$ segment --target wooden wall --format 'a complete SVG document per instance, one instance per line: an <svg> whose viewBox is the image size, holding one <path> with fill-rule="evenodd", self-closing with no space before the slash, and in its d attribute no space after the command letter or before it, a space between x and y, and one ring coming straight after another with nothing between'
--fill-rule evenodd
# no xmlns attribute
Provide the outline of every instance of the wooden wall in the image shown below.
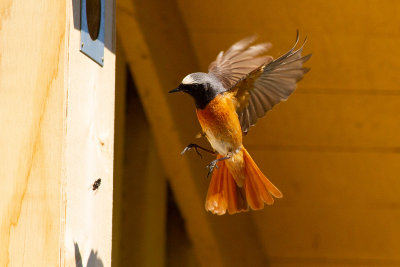
<svg viewBox="0 0 400 267"><path fill-rule="evenodd" d="M399 153L400 141L398 133L400 117L399 69L399 19L400 3L390 0L321 1L317 0L249 1L147 1L121 0L117 3L118 17L118 32L131 71L137 82L138 90L155 139L160 158L181 212L199 265L229 266L400 266L400 206ZM304 53L312 52L313 56L307 65L311 70L288 101L277 106L249 132L244 141L247 148L266 175L281 189L285 197L264 210L241 215L218 217L204 214L203 205L208 181L204 179L204 167L211 158L201 160L190 154L183 159L176 156L186 144L191 142L199 129L191 100L186 96L170 96L165 93L176 86L188 72L204 71L220 50L227 49L233 42L256 32L262 41L270 41L273 45L270 54L276 57L288 50L294 41L296 29L309 38Z"/></svg>
<svg viewBox="0 0 400 267"><path fill-rule="evenodd" d="M296 29L309 38L304 53L312 52L313 56L307 64L311 69L293 96L285 103L279 105L253 128L245 139L245 144L263 170L282 191L285 197L270 208L252 214L272 266L327 265L352 266L379 265L400 265L400 214L399 205L400 183L399 152L400 138L398 134L400 117L399 64L399 20L400 3L396 1L375 1L369 0L347 1L260 1L242 1L178 1L202 70L206 70L208 64L221 49L225 49L235 41L254 32L260 35L260 40L270 40L274 46L270 53L275 57L286 51L292 44Z"/></svg>
<svg viewBox="0 0 400 267"><path fill-rule="evenodd" d="M115 68L114 33L114 1L107 1L104 65L103 68L79 51L80 45L80 1L30 1L8 0L0 3L0 123L2 127L0 137L0 266L111 266L111 238L114 120L114 72ZM92 183L99 178L103 179L98 192L92 191Z"/></svg>

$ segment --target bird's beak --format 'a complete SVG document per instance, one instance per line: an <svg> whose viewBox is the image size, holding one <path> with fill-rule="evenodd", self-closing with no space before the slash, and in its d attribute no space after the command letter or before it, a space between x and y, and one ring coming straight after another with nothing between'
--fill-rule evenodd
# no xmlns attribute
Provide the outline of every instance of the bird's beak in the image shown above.
<svg viewBox="0 0 400 267"><path fill-rule="evenodd" d="M176 88L168 92L170 93L181 92L182 90L180 86Z"/></svg>

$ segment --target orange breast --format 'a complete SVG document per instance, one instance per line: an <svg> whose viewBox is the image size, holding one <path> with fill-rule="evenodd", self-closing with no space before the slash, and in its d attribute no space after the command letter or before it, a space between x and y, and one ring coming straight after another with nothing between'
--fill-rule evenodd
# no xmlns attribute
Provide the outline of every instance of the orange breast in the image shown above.
<svg viewBox="0 0 400 267"><path fill-rule="evenodd" d="M235 109L231 93L225 93L217 96L207 105L205 109L198 109L196 110L199 122L203 130L212 146L216 150L222 155L224 155L229 152L235 151L242 146L242 133L239 121Z"/></svg>

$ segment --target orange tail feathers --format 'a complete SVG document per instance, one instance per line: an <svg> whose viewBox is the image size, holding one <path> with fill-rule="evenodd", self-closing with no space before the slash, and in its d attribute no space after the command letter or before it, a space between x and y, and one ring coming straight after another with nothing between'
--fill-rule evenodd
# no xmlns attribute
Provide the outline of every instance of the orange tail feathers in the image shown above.
<svg viewBox="0 0 400 267"><path fill-rule="evenodd" d="M242 148L243 154L245 178L243 187L238 186L225 161L218 162L218 168L214 169L207 194L205 208L215 214L221 215L225 214L228 209L228 214L232 214L244 211L248 211L248 207L254 210L262 209L265 203L271 206L274 202L273 196L277 198L281 198L282 194L262 173L246 150L245 148ZM217 158L221 158L222 156L218 154Z"/></svg>

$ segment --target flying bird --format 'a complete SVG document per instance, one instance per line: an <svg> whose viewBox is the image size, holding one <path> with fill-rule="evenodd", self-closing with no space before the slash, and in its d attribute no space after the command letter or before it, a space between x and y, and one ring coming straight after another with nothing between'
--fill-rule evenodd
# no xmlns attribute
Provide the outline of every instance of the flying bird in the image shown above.
<svg viewBox="0 0 400 267"><path fill-rule="evenodd" d="M255 36L248 37L232 45L226 52L221 51L214 62L209 65L208 73L197 72L187 75L178 87L170 92L185 92L194 98L197 116L203 132L214 150L209 150L193 143L188 145L182 153L194 148L199 155L198 148L217 155L217 158L208 165L209 171L212 175L206 199L205 208L212 213L220 215L227 213L232 214L252 209L257 210L264 208L264 204L270 205L274 204L274 198L282 198L282 194L263 174L242 144L242 138L255 123L279 102L285 101L296 88L296 84L310 69L302 66L312 55L301 56L306 41L297 49L299 38L298 30L294 46L288 52L276 59L270 56L262 56L271 46L270 42L252 45L256 38Z"/></svg>

